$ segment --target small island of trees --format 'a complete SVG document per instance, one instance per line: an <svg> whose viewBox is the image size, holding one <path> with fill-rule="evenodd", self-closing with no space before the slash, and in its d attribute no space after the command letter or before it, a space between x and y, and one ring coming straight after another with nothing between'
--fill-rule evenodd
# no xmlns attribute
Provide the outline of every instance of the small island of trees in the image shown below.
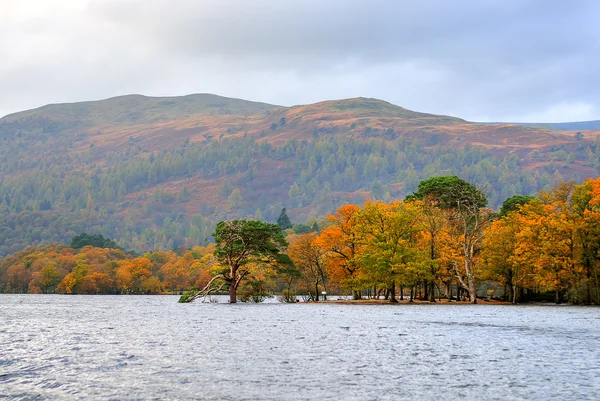
<svg viewBox="0 0 600 401"><path fill-rule="evenodd" d="M376 298L391 302L420 300L429 302L462 300L477 304L478 299L500 298L512 303L543 299L559 303L600 304L599 266L600 260L600 177L580 183L564 182L535 196L515 196L506 200L498 212L489 208L483 191L455 176L442 176L421 181L416 191L405 199L388 202L368 201L362 206L350 204L341 207L326 219L295 232L284 209L277 224L245 219L220 222L213 234L215 244L183 250L146 252L140 255L128 254L103 236L83 234L74 238L70 246L54 244L30 247L0 261L0 293L133 294L186 293L181 301L189 301L213 293L228 293L231 301L260 301L268 294L280 295L282 301L295 302L299 297L320 302L325 294L351 295L353 299Z"/></svg>

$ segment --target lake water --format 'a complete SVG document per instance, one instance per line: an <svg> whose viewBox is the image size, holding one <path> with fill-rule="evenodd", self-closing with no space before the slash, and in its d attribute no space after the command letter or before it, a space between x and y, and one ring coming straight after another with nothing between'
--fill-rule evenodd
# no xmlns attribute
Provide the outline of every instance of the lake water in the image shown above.
<svg viewBox="0 0 600 401"><path fill-rule="evenodd" d="M71 400L309 400L441 400L452 399L501 400L600 400L600 309L568 306L412 305L265 304L224 304L204 303L178 304L176 296L100 296L0 295L0 399Z"/></svg>

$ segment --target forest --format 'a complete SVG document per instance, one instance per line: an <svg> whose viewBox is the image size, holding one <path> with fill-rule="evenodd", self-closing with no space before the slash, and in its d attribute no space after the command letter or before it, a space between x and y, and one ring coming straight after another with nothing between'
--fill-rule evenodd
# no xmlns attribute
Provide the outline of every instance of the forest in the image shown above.
<svg viewBox="0 0 600 401"><path fill-rule="evenodd" d="M370 298L413 301L463 300L474 303L482 299L501 299L513 303L541 300L559 303L600 304L599 266L600 262L600 178L586 180L580 184L567 180L532 196L517 195L506 198L500 208L489 207L488 199L481 188L455 176L447 175L423 179L404 200L368 200L363 205L345 204L323 219L317 219L311 224L291 224L285 209L280 212L278 225L264 223L282 234L276 250L286 257L275 262L267 262L265 249L274 254L274 248L258 247L256 252L244 260L237 299L241 301L257 302L271 295L279 296L282 301L294 302L299 298L318 302L326 294L350 295L356 299ZM110 294L178 294L229 279L227 262L223 257L223 237L217 228L216 244L169 250L156 250L139 254L124 251L114 242L97 235L76 236L70 245L55 243L28 247L0 261L0 292L13 293ZM255 220L233 220L245 224L260 224Z"/></svg>
<svg viewBox="0 0 600 401"><path fill-rule="evenodd" d="M581 143L580 149L568 154L563 150L531 157L551 160L550 164L533 171L522 170L520 158L513 154L499 159L480 147L425 147L409 140L396 139L392 145L381 139L361 140L324 137L309 141L290 140L277 147L250 137L228 139L207 144L185 144L146 156L133 145L127 152L110 155L107 168L95 163L82 164L86 156L56 154L49 159L24 160L7 154L0 162L3 171L22 169L22 173L5 176L0 186L0 256L11 254L31 245L53 242L65 242L83 231L115 238L121 247L142 252L148 249L170 250L208 244L217 221L234 218L251 218L274 221L283 207L287 206L292 217L303 221L333 212L344 203L361 203L368 199L386 201L402 197L415 190L420 181L440 173L456 175L485 188L491 205L498 207L504 199L517 194L534 194L563 180L560 172L564 165L579 160L597 169L600 146ZM205 180L204 188L190 189L185 184L185 180ZM178 185L171 185L173 179L184 180Z"/></svg>

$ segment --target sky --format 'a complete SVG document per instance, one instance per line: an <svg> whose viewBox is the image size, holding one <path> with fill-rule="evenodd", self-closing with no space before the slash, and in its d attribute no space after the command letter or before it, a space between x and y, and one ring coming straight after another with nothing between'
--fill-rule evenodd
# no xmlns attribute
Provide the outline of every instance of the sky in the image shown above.
<svg viewBox="0 0 600 401"><path fill-rule="evenodd" d="M600 120L600 0L191 0L0 0L0 116L46 104L95 100L134 93L152 96L176 96L194 93L209 93L288 106L357 96L378 98L412 110L456 116L473 121L547 122Z"/></svg>

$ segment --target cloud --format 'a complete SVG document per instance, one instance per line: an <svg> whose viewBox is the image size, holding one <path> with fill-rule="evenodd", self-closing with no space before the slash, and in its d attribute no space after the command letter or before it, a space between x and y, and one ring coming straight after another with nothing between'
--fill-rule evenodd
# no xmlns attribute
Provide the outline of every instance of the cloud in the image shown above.
<svg viewBox="0 0 600 401"><path fill-rule="evenodd" d="M563 120L578 116L600 120L600 96L595 89L600 85L600 29L593 18L600 13L600 3L595 1L523 0L450 1L444 0L399 1L395 0L283 0L195 0L137 0L53 1L38 9L33 2L23 0L0 17L0 90L0 114L47 103L96 99L134 92L150 95L179 95L203 91L285 105L356 96L377 97L414 110L453 115L469 119L520 120L527 118Z"/></svg>

